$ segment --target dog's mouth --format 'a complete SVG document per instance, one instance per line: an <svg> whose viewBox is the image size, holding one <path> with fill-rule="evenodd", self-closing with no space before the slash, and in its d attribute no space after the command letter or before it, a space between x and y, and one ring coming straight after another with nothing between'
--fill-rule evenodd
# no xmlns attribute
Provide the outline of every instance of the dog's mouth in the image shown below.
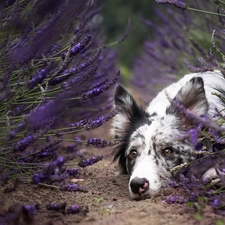
<svg viewBox="0 0 225 225"><path fill-rule="evenodd" d="M141 200L151 199L152 197L152 195L153 197L155 193L152 193L151 190L147 189L149 190L143 192L135 193L130 190L130 196L132 200L140 201Z"/></svg>
<svg viewBox="0 0 225 225"><path fill-rule="evenodd" d="M159 188L161 189L157 191L154 191L151 193L138 194L130 193L130 195L133 201L134 200L138 201L142 200L151 199L155 200L153 199L158 199L159 197L166 196L170 195L172 193L170 188L166 187L161 187L163 188Z"/></svg>

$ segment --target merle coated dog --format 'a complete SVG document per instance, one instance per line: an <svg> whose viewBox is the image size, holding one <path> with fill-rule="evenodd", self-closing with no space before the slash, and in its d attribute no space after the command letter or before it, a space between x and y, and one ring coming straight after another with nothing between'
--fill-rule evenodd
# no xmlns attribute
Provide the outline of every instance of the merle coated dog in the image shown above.
<svg viewBox="0 0 225 225"><path fill-rule="evenodd" d="M145 110L138 106L134 99L122 86L118 85L115 92L115 105L119 112L114 119L113 128L114 134L119 143L115 149L115 158L118 162L122 173L130 173L129 190L132 199L140 199L152 197L152 195L168 185L168 179L173 178L172 168L178 165L194 160L197 155L192 153L196 150L193 142L189 139L177 139L176 136L185 136L191 125L186 120L184 115L179 115L171 102L171 99L178 102L184 106L188 112L190 112L199 117L206 116L213 119L216 107L220 112L225 106L223 101L214 93L221 94L225 94L225 79L219 71L209 71L201 73L194 73L186 75L176 83L174 83L164 89L150 102ZM211 168L204 173L204 177L215 175L215 169Z"/></svg>

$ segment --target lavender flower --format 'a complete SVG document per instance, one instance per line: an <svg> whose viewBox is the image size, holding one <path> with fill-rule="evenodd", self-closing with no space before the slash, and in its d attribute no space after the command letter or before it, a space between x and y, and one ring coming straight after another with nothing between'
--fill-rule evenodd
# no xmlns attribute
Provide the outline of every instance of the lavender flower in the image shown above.
<svg viewBox="0 0 225 225"><path fill-rule="evenodd" d="M37 86L37 85L42 83L47 76L49 71L49 68L45 68L43 69L42 69L36 72L31 79L31 80L28 81L27 85L28 89L31 89ZM51 65L47 66L50 67L50 66Z"/></svg>
<svg viewBox="0 0 225 225"><path fill-rule="evenodd" d="M39 173L35 173L32 178L33 183L42 183L46 181L52 181L50 182L57 181L62 181L66 179L68 175L67 174L64 167L65 159L62 157L58 157L56 160L48 164L43 170L43 172Z"/></svg>
<svg viewBox="0 0 225 225"><path fill-rule="evenodd" d="M68 169L67 172L70 176L77 177L77 176L79 172L79 168L74 168L76 169Z"/></svg>
<svg viewBox="0 0 225 225"><path fill-rule="evenodd" d="M113 141L102 140L98 138L91 138L93 139L88 139L87 144L88 145L92 145L98 147L114 146L116 143L115 141L111 142Z"/></svg>
<svg viewBox="0 0 225 225"><path fill-rule="evenodd" d="M24 205L23 208L27 217L28 217L29 222L31 222L33 218L37 211L37 210L35 205Z"/></svg>
<svg viewBox="0 0 225 225"><path fill-rule="evenodd" d="M101 10L95 8L95 4L89 4L85 1L57 1L47 0L43 2L31 0L27 1L7 1L0 6L2 14L0 19L1 24L0 51L1 62L0 69L1 73L0 86L1 91L0 100L1 105L0 109L1 119L0 140L2 148L0 150L0 170L1 178L14 179L20 179L25 182L44 183L52 184L63 181L70 175L77 176L77 170L66 170L65 162L81 155L80 150L84 141L78 141L79 131L97 128L112 118L115 112L110 112L113 105L108 103L112 96L112 87L117 81L119 73L115 65L115 53L108 49L101 51L101 47L105 45L99 31L99 26L93 23L93 17ZM75 143L73 148L59 147L65 139ZM74 138L69 139L67 134L75 133ZM62 153L66 158L60 157ZM16 169L13 165L18 165ZM26 7L29 2L29 8Z"/></svg>
<svg viewBox="0 0 225 225"><path fill-rule="evenodd" d="M169 180L169 186L175 188L179 186L179 184L173 180Z"/></svg>
<svg viewBox="0 0 225 225"><path fill-rule="evenodd" d="M120 76L120 71L118 71L116 75L111 81L106 83L103 85L97 88L93 88L93 89L87 92L82 94L82 99L85 99L83 100L90 98L95 97L93 96L97 96L107 90L113 85L117 82L118 78L119 74Z"/></svg>
<svg viewBox="0 0 225 225"><path fill-rule="evenodd" d="M36 139L35 137L30 135L31 136L28 136L24 138L18 142L14 144L14 146L13 150L16 151L23 151Z"/></svg>
<svg viewBox="0 0 225 225"><path fill-rule="evenodd" d="M71 55L74 55L78 53L82 50L83 50L85 46L87 46L90 42L92 38L92 36L88 35L87 35L83 41L79 43L72 47L71 48L70 53L71 51Z"/></svg>
<svg viewBox="0 0 225 225"><path fill-rule="evenodd" d="M2 225L11 224L21 224L19 223L27 224L31 224L38 208L38 205L23 205L19 203L15 203L15 204L9 206L8 210L2 210L1 215L0 222Z"/></svg>
<svg viewBox="0 0 225 225"><path fill-rule="evenodd" d="M131 22L129 19L128 22L126 30L123 36L118 39L118 43L120 43L124 41L127 37L128 36L130 31Z"/></svg>
<svg viewBox="0 0 225 225"><path fill-rule="evenodd" d="M188 199L190 202L197 202L198 200L198 193L192 192L191 193Z"/></svg>
<svg viewBox="0 0 225 225"><path fill-rule="evenodd" d="M168 203L175 203L175 198L173 196L169 196L168 200L167 198Z"/></svg>
<svg viewBox="0 0 225 225"><path fill-rule="evenodd" d="M87 119L83 119L78 122L74 124L70 124L68 131L77 130L78 130L84 127L88 122L88 120Z"/></svg>
<svg viewBox="0 0 225 225"><path fill-rule="evenodd" d="M94 164L103 159L103 156L99 155L101 156L93 156L93 157L89 159L82 160L77 164L81 167L86 167Z"/></svg>
<svg viewBox="0 0 225 225"><path fill-rule="evenodd" d="M80 207L77 205L73 205L69 207L68 207L66 211L66 214L75 214L80 212Z"/></svg>
<svg viewBox="0 0 225 225"><path fill-rule="evenodd" d="M177 203L182 204L187 202L187 199L182 196L169 196L166 200L167 203L172 204Z"/></svg>
<svg viewBox="0 0 225 225"><path fill-rule="evenodd" d="M189 131L191 138L192 143L195 145L197 145L198 141L198 131L197 130L193 128L194 129L190 129Z"/></svg>
<svg viewBox="0 0 225 225"><path fill-rule="evenodd" d="M42 183L46 181L48 181L48 176L46 174L38 173L36 174L34 174L32 178L32 182L35 183Z"/></svg>
<svg viewBox="0 0 225 225"><path fill-rule="evenodd" d="M114 110L113 111L109 113L104 116L99 116L97 119L91 120L85 125L86 130L95 129L99 127L105 123L106 122L112 119L118 112L116 109Z"/></svg>
<svg viewBox="0 0 225 225"><path fill-rule="evenodd" d="M181 1L175 0L156 0L157 3L162 4L170 4L174 6L183 10L187 9L186 8L186 3Z"/></svg>
<svg viewBox="0 0 225 225"><path fill-rule="evenodd" d="M69 88L70 85L82 80L86 80L97 70L97 67L95 67L96 69L91 68L89 69L88 70L85 75L74 77L76 78L74 78L70 80L72 81L61 83L66 80L68 79L72 76L80 72L85 69L98 59L100 55L101 51L101 50L102 49L98 50L96 54L92 57L90 59L86 58L84 62L83 62L79 65L73 68L65 70L66 71L61 72L61 74L60 75L58 71L59 76L56 76L49 81L49 85L56 85L62 83L62 85L63 88Z"/></svg>
<svg viewBox="0 0 225 225"><path fill-rule="evenodd" d="M215 207L216 207L220 206L220 202L219 199L215 198L213 201L212 206Z"/></svg>
<svg viewBox="0 0 225 225"><path fill-rule="evenodd" d="M217 46L220 46L220 49L224 49L223 33L217 18L208 14L201 14L201 20L197 11L190 14L190 10L179 11L166 6L164 11L156 9L157 18L161 20L161 26L159 26L152 21L143 20L147 27L153 31L154 38L150 37L143 46L143 52L141 56L136 59L134 66L134 75L132 78L132 88L137 90L144 103L148 103L151 97L156 95L161 89L178 79L180 75L191 72L202 72L208 70L213 70L217 69L224 70L220 63L222 59L216 52ZM214 5L213 1L202 4L201 0L193 2L188 2L186 8L197 9L211 12ZM157 1L158 3L171 4L181 4L181 8L185 7L181 1L166 1ZM213 48L209 49L211 45L211 34L213 30L216 30L216 37L214 34L212 40L213 38L215 44ZM192 34L196 33L198 31L199 38ZM220 4L219 6L222 12L223 6Z"/></svg>

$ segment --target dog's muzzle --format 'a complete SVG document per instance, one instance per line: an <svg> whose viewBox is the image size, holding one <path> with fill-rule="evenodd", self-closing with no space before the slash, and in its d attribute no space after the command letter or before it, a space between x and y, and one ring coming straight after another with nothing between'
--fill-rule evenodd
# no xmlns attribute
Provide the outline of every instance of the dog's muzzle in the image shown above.
<svg viewBox="0 0 225 225"><path fill-rule="evenodd" d="M130 183L130 187L132 192L135 194L142 194L146 192L149 188L149 182L146 178L142 178L136 177L132 179Z"/></svg>

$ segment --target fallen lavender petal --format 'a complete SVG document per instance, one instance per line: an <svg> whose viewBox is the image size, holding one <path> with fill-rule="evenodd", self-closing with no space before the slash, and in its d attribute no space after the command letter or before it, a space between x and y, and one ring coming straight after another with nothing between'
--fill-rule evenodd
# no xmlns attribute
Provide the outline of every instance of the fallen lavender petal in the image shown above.
<svg viewBox="0 0 225 225"><path fill-rule="evenodd" d="M66 214L75 214L80 212L80 206L76 205L71 205L73 206L68 207L66 211Z"/></svg>

